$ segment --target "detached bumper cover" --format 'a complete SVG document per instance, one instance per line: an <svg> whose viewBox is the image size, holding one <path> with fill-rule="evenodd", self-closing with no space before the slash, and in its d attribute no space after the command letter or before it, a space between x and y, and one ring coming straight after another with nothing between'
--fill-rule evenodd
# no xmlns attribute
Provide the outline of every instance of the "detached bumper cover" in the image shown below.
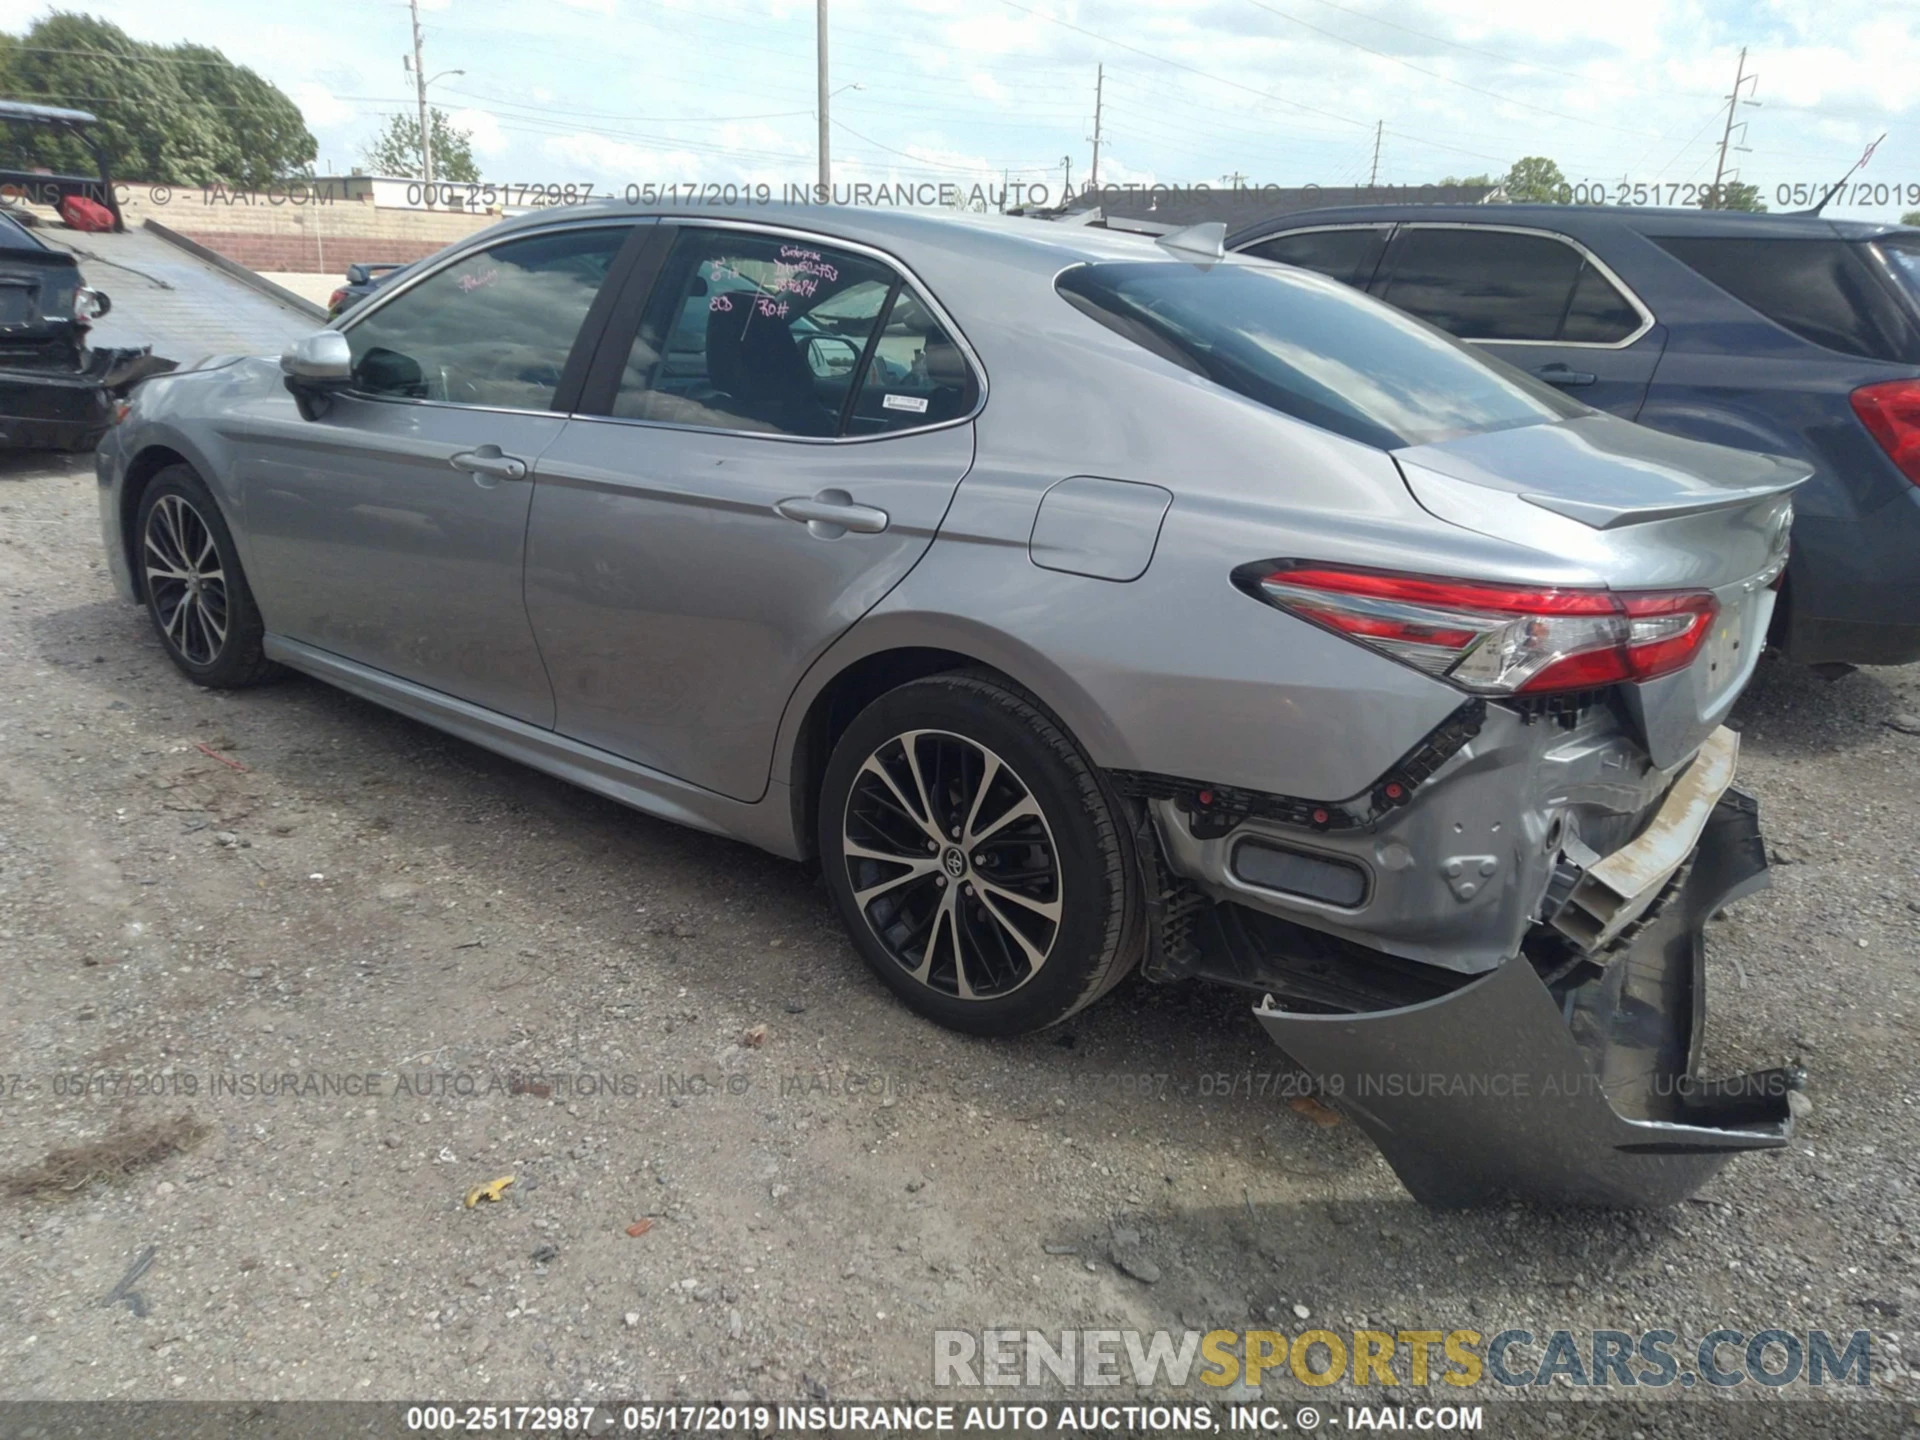
<svg viewBox="0 0 1920 1440"><path fill-rule="evenodd" d="M1688 868L1670 883L1656 907L1626 943L1551 984L1524 955L1438 999L1386 1012L1338 1015L1292 1013L1266 1003L1255 1014L1281 1049L1321 1079L1328 1094L1372 1137L1411 1194L1440 1209L1473 1206L1506 1197L1616 1206L1667 1206L1694 1192L1738 1152L1783 1148L1791 1134L1788 1094L1802 1082L1799 1073L1778 1068L1715 1084L1693 1078L1705 1020L1704 923L1719 907L1764 885L1766 864L1753 801L1732 789L1714 806Z"/></svg>

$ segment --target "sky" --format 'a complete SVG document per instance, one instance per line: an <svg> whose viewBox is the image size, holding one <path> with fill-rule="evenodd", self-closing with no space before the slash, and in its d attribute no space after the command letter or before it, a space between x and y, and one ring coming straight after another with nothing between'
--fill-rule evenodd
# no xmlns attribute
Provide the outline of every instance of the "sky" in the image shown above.
<svg viewBox="0 0 1920 1440"><path fill-rule="evenodd" d="M1878 135L1887 137L1828 214L1887 219L1920 207L1920 5L1879 0L1615 0L1603 5L1546 4L1539 0L829 0L834 182L1045 185L1085 184L1091 163L1097 67L1103 67L1100 178L1104 184L1356 184L1378 182L1410 185L1504 169L1521 155L1547 155L1597 199L1618 196L1620 185L1698 187L1712 180L1741 47L1750 75L1729 165L1777 211L1839 179ZM434 101L470 133L485 179L507 183L590 182L603 191L652 182L807 184L816 177L814 0L421 0L427 63ZM413 106L408 6L391 0L168 0L77 2L143 40L210 44L279 85L302 107L325 173L349 171L387 115ZM17 33L47 6L0 0L0 25Z"/></svg>

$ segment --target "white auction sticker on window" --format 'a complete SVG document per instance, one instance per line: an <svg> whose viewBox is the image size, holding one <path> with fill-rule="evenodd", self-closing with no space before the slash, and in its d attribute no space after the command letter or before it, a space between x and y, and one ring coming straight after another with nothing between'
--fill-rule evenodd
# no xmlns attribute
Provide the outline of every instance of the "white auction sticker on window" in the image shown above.
<svg viewBox="0 0 1920 1440"><path fill-rule="evenodd" d="M883 408L921 413L926 413L929 403L927 398L889 393L883 396Z"/></svg>

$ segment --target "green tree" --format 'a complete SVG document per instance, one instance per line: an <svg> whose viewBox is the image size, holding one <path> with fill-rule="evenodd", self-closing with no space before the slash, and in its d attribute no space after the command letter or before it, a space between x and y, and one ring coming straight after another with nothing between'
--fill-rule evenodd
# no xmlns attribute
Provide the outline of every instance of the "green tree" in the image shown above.
<svg viewBox="0 0 1920 1440"><path fill-rule="evenodd" d="M1483 173L1477 175L1458 177L1450 175L1437 182L1438 187L1459 187L1492 186L1497 182L1488 174Z"/></svg>
<svg viewBox="0 0 1920 1440"><path fill-rule="evenodd" d="M1903 225L1920 227L1920 210L1905 212L1900 220Z"/></svg>
<svg viewBox="0 0 1920 1440"><path fill-rule="evenodd" d="M1560 167L1551 159L1541 156L1527 156L1515 162L1502 181L1508 200L1517 203L1537 202L1552 203L1567 203L1571 196L1571 189Z"/></svg>
<svg viewBox="0 0 1920 1440"><path fill-rule="evenodd" d="M421 178L424 172L420 148L420 126L416 117L406 114L394 114L362 153L372 174L400 178ZM472 184L482 178L471 147L471 131L455 128L444 111L434 108L430 111L434 180Z"/></svg>
<svg viewBox="0 0 1920 1440"><path fill-rule="evenodd" d="M90 16L56 11L36 20L23 36L0 36L0 94L22 101L90 110L102 121L88 134L101 149L117 179L254 187L309 172L317 147L292 100L252 71L233 64L217 50L195 45L161 46L135 41L117 26ZM59 132L21 126L0 137L0 158L9 166L92 173L93 161L83 144Z"/></svg>
<svg viewBox="0 0 1920 1440"><path fill-rule="evenodd" d="M1719 204L1711 203L1715 198L1710 192L1701 200L1701 208L1729 210L1753 213L1766 213L1768 206L1761 200L1758 186L1735 181L1723 181L1720 187Z"/></svg>

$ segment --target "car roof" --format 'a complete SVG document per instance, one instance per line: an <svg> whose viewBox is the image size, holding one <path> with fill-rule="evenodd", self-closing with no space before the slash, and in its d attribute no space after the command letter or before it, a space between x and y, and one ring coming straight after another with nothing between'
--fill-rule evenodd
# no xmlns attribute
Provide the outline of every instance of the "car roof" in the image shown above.
<svg viewBox="0 0 1920 1440"><path fill-rule="evenodd" d="M1292 212L1246 226L1228 238L1230 247L1278 233L1327 224L1445 223L1544 228L1575 235L1596 229L1625 228L1650 237L1707 236L1722 238L1829 239L1865 240L1891 233L1920 233L1897 223L1834 219L1803 213L1782 214L1656 207L1524 204L1427 205L1422 204L1335 207Z"/></svg>
<svg viewBox="0 0 1920 1440"><path fill-rule="evenodd" d="M723 206L694 203L683 206L627 204L617 201L543 210L517 217L483 232L489 245L517 231L582 219L635 217L689 224L724 221L790 228L898 254L911 265L916 246L966 253L986 264L996 260L1030 269L1038 263L1056 268L1096 260L1181 261L1151 237L1090 226L1014 216L891 206L809 205L775 203Z"/></svg>
<svg viewBox="0 0 1920 1440"><path fill-rule="evenodd" d="M12 216L0 212L0 252L30 252L38 254L57 253Z"/></svg>

